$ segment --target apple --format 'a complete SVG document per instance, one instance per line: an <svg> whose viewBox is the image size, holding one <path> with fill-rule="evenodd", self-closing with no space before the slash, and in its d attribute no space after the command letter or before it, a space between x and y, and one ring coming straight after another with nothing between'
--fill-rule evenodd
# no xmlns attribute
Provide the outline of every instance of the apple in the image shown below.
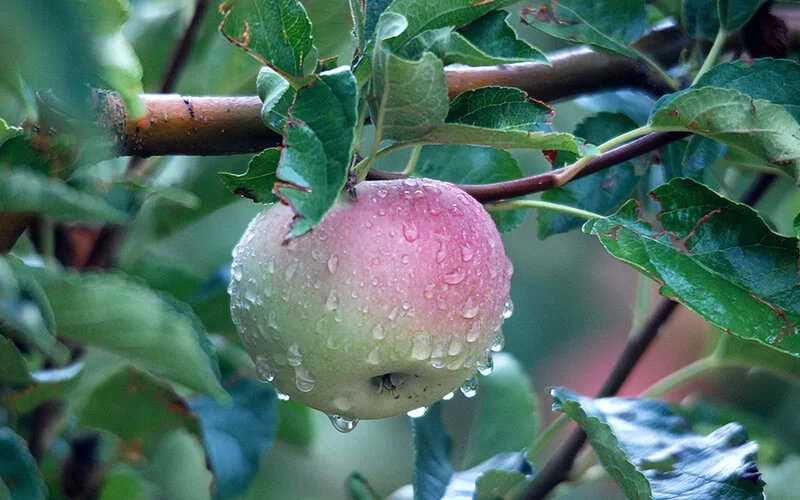
<svg viewBox="0 0 800 500"><path fill-rule="evenodd" d="M428 406L455 391L466 382L465 393L473 393L476 370L488 371L491 347L503 339L500 330L506 312L512 269L494 222L479 202L453 184L425 179L359 182L352 193L344 193L320 224L306 234L290 240L286 238L296 214L290 206L277 203L255 217L234 250L230 290L232 317L262 379L271 381L280 393L328 414L339 430L348 430L356 420L384 418Z"/></svg>

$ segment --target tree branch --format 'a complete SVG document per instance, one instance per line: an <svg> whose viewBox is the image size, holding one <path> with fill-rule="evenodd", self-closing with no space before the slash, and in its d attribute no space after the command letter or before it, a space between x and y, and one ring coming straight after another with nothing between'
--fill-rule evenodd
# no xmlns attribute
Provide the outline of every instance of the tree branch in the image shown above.
<svg viewBox="0 0 800 500"><path fill-rule="evenodd" d="M629 337L612 370L596 394L597 398L610 397L616 395L643 355L658 335L661 328L669 319L678 307L678 303L662 297L644 324ZM586 435L580 428L573 432L539 472L531 484L521 497L522 500L541 500L559 484L567 479L574 461L587 439ZM760 200L775 180L775 175L760 174L742 199L744 203L753 206Z"/></svg>
<svg viewBox="0 0 800 500"><path fill-rule="evenodd" d="M535 193L552 189L558 186L558 176L564 169L562 168L528 177L509 181L487 184L463 184L458 186L482 203L501 200ZM589 160L584 169L571 180L578 179L655 150L661 147L686 137L690 133L676 132L658 132L647 135L611 150ZM366 178L370 180L385 180L406 178L403 174L372 169Z"/></svg>

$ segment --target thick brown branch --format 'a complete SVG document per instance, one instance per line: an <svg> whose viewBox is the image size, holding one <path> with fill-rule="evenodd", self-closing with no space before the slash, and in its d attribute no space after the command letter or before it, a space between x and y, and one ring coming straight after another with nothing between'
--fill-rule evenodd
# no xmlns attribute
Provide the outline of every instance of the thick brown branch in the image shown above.
<svg viewBox="0 0 800 500"><path fill-rule="evenodd" d="M557 187L557 176L564 169L559 169L516 180L487 184L458 185L479 201L484 203L536 193ZM681 132L661 132L650 134L620 146L590 160L585 167L574 179L583 177L655 150L690 134ZM371 169L367 178L371 180L383 180L405 178L403 174Z"/></svg>

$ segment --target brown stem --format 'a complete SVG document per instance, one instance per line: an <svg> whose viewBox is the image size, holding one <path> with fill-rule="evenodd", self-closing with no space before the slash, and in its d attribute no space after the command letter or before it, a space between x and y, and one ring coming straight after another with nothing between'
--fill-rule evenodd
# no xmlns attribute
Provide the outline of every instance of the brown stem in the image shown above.
<svg viewBox="0 0 800 500"><path fill-rule="evenodd" d="M678 307L678 303L662 297L644 324L628 338L612 370L596 394L598 398L615 396L646 351L657 337L661 328L669 319ZM541 500L559 484L567 479L575 459L588 438L583 430L579 429L573 432L538 473L532 483L520 498L524 500ZM753 206L761 199L775 180L775 176L761 173L742 199L744 203Z"/></svg>
<svg viewBox="0 0 800 500"><path fill-rule="evenodd" d="M528 177L509 181L487 184L463 184L458 186L482 203L502 200L552 189L558 186L558 176L564 169L562 168ZM645 136L618 147L591 159L580 173L575 176L575 180L634 158L686 137L690 133L678 132L656 132ZM372 180L384 180L406 178L403 174L370 169L367 179Z"/></svg>

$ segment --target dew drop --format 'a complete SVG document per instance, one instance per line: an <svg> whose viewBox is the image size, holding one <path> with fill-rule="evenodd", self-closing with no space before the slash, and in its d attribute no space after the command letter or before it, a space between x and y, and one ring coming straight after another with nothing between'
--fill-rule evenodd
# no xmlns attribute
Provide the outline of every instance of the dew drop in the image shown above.
<svg viewBox="0 0 800 500"><path fill-rule="evenodd" d="M494 340L489 349L493 352L498 352L503 349L505 340L502 331L498 331L497 335Z"/></svg>
<svg viewBox="0 0 800 500"><path fill-rule="evenodd" d="M372 329L372 333L374 337L375 338L379 340L386 338L385 337L385 332L383 326L379 323L375 325L376 326Z"/></svg>
<svg viewBox="0 0 800 500"><path fill-rule="evenodd" d="M416 241L419 237L419 231L413 221L408 225L403 222L403 233L405 238L408 242L412 242Z"/></svg>
<svg viewBox="0 0 800 500"><path fill-rule="evenodd" d="M267 322L269 327L274 329L278 329L277 320L277 314L275 311L271 311L268 315Z"/></svg>
<svg viewBox="0 0 800 500"><path fill-rule="evenodd" d="M279 391L276 391L276 395L279 400L284 401L289 401L290 397L286 394Z"/></svg>
<svg viewBox="0 0 800 500"><path fill-rule="evenodd" d="M287 361L289 365L297 367L302 363L303 356L297 343L293 343L287 350Z"/></svg>
<svg viewBox="0 0 800 500"><path fill-rule="evenodd" d="M309 371L301 366L297 366L295 369L295 382L297 389L303 392L308 392L312 391L315 386L315 379Z"/></svg>
<svg viewBox="0 0 800 500"><path fill-rule="evenodd" d="M358 422L358 418L352 418L344 417L336 414L327 415L331 423L336 430L342 433L348 433L352 431L356 426Z"/></svg>
<svg viewBox="0 0 800 500"><path fill-rule="evenodd" d="M444 276L444 281L449 284L454 285L461 283L465 279L466 275L465 271L459 267Z"/></svg>
<svg viewBox="0 0 800 500"><path fill-rule="evenodd" d="M329 258L327 262L327 266L330 273L334 274L336 270L338 265L338 257L334 254L332 254Z"/></svg>
<svg viewBox="0 0 800 500"><path fill-rule="evenodd" d="M513 301L512 301L510 297L506 299L506 300L504 308L502 315L504 319L508 319L513 315L514 307Z"/></svg>
<svg viewBox="0 0 800 500"><path fill-rule="evenodd" d="M454 392L450 392L442 397L442 400L448 401L449 400L454 399L452 398L456 395L455 394Z"/></svg>
<svg viewBox="0 0 800 500"><path fill-rule="evenodd" d="M326 307L329 311L333 311L337 309L339 304L339 300L338 297L334 291L331 291L326 301Z"/></svg>
<svg viewBox="0 0 800 500"><path fill-rule="evenodd" d="M479 373L484 376L488 376L493 370L493 361L491 353L487 353L486 358L480 361L477 367Z"/></svg>
<svg viewBox="0 0 800 500"><path fill-rule="evenodd" d="M465 397L470 398L474 397L477 393L477 389L478 383L477 378L474 376L467 380L461 385L460 390Z"/></svg>
<svg viewBox="0 0 800 500"><path fill-rule="evenodd" d="M418 418L422 417L427 413L428 409L428 407L423 406L418 408L411 410L407 412L407 415L412 418Z"/></svg>
<svg viewBox="0 0 800 500"><path fill-rule="evenodd" d="M432 351L432 347L430 337L425 334L415 335L412 343L411 358L418 360L424 360L430 358Z"/></svg>
<svg viewBox="0 0 800 500"><path fill-rule="evenodd" d="M367 358L367 362L374 365L377 365L381 363L383 357L382 355L382 351L380 347L374 347L369 353Z"/></svg>
<svg viewBox="0 0 800 500"><path fill-rule="evenodd" d="M475 317L478 313L480 309L480 304L474 304L471 297L467 297L467 299L464 305L464 309L462 314L465 319L471 319Z"/></svg>

